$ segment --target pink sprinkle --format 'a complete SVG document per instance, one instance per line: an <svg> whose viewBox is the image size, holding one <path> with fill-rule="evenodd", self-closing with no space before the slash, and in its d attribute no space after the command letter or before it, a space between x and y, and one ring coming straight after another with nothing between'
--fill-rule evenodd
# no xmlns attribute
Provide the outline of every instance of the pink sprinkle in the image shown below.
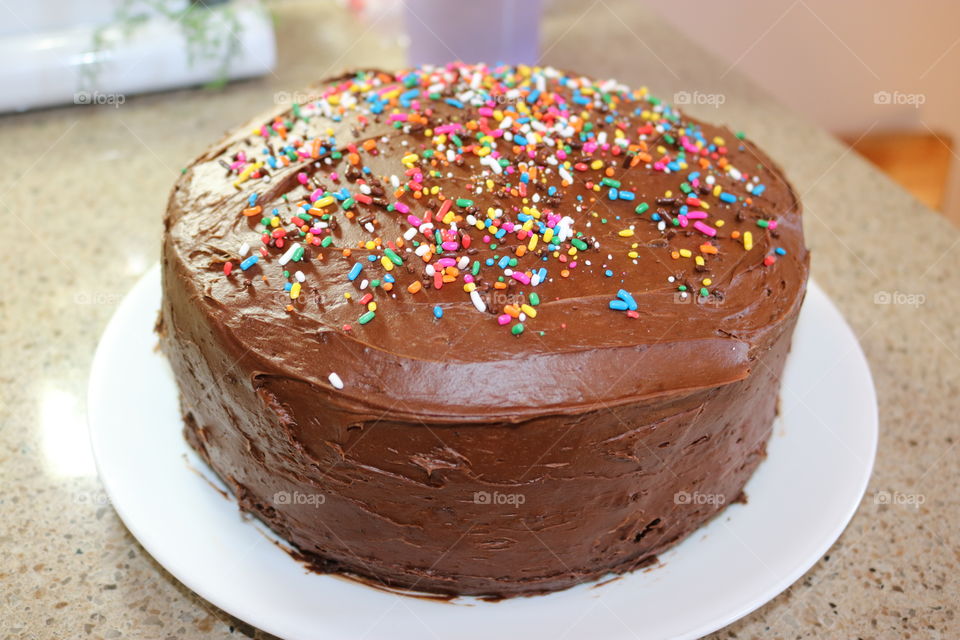
<svg viewBox="0 0 960 640"><path fill-rule="evenodd" d="M688 220L686 215L682 214L681 213L678 217L679 222L680 226L684 228L688 226Z"/></svg>
<svg viewBox="0 0 960 640"><path fill-rule="evenodd" d="M712 237L716 236L718 230L698 220L693 223L694 228L695 228L706 235Z"/></svg>
<svg viewBox="0 0 960 640"><path fill-rule="evenodd" d="M493 116L493 109L489 107L481 107L478 111L481 116Z"/></svg>
<svg viewBox="0 0 960 640"><path fill-rule="evenodd" d="M320 198L324 192L323 189L316 189L310 196L309 201L314 202Z"/></svg>
<svg viewBox="0 0 960 640"><path fill-rule="evenodd" d="M390 119L392 121L408 121L408 114L402 113L397 113L395 114L391 114Z"/></svg>
<svg viewBox="0 0 960 640"><path fill-rule="evenodd" d="M459 247L459 243L451 241L447 241L440 244L442 248L447 251L456 251Z"/></svg>
<svg viewBox="0 0 960 640"><path fill-rule="evenodd" d="M457 261L452 258L442 258L437 260L438 264L444 267L455 266Z"/></svg>
<svg viewBox="0 0 960 640"><path fill-rule="evenodd" d="M688 211L686 217L693 220L700 219L706 219L709 215L703 211Z"/></svg>
<svg viewBox="0 0 960 640"><path fill-rule="evenodd" d="M308 184L308 177L306 173L302 172L301 172L297 174L297 178L300 183L304 185Z"/></svg>
<svg viewBox="0 0 960 640"><path fill-rule="evenodd" d="M773 230L777 228L778 224L779 223L775 220L770 220L768 224L768 229Z"/></svg>
<svg viewBox="0 0 960 640"><path fill-rule="evenodd" d="M503 314L498 317L498 322L500 325L504 325L509 324L511 320L511 316L507 314Z"/></svg>
<svg viewBox="0 0 960 640"><path fill-rule="evenodd" d="M405 203L397 202L394 206L397 211L404 214L408 214L410 211L409 207Z"/></svg>
<svg viewBox="0 0 960 640"><path fill-rule="evenodd" d="M530 283L530 277L525 274L525 273L514 271L511 275L514 279L519 281L525 285Z"/></svg>
<svg viewBox="0 0 960 640"><path fill-rule="evenodd" d="M438 134L444 134L456 131L462 128L462 125L458 123L452 123L450 124L442 125L435 128L434 132Z"/></svg>
<svg viewBox="0 0 960 640"><path fill-rule="evenodd" d="M421 219L413 215L408 215L407 220L411 225L415 227L419 227L422 223ZM401 203L396 203L399 204ZM398 208L399 211L399 207Z"/></svg>

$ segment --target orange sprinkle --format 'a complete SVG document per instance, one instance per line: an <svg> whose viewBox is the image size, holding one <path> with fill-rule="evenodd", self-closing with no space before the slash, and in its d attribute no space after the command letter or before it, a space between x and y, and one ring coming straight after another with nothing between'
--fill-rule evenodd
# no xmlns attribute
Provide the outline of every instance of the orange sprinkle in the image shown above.
<svg viewBox="0 0 960 640"><path fill-rule="evenodd" d="M407 287L407 291L412 294L414 294L421 290L423 284L419 280L415 280Z"/></svg>

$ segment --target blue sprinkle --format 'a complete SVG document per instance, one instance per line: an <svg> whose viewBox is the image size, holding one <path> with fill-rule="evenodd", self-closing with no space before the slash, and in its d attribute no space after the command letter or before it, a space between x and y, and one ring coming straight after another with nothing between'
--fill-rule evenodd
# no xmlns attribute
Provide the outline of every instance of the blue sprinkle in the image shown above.
<svg viewBox="0 0 960 640"><path fill-rule="evenodd" d="M259 259L259 255L251 255L243 261L240 265L241 269L245 271L257 263Z"/></svg>
<svg viewBox="0 0 960 640"><path fill-rule="evenodd" d="M634 299L632 295L624 289L620 289L617 293L617 297L626 304L628 309L633 310L637 310L637 304Z"/></svg>
<svg viewBox="0 0 960 640"><path fill-rule="evenodd" d="M722 192L719 197L721 201L729 203L735 203L737 199L732 193Z"/></svg>
<svg viewBox="0 0 960 640"><path fill-rule="evenodd" d="M612 201L619 199L618 198L618 190L615 188L611 188L608 192L608 199Z"/></svg>
<svg viewBox="0 0 960 640"><path fill-rule="evenodd" d="M250 207L254 206L257 200L258 194L256 193L251 193L248 199L248 203Z"/></svg>
<svg viewBox="0 0 960 640"><path fill-rule="evenodd" d="M779 247L775 249L775 253L776 253L781 256L786 255L786 250L782 248Z"/></svg>
<svg viewBox="0 0 960 640"><path fill-rule="evenodd" d="M378 258L374 255L370 255L366 258L371 262L375 262L377 259Z"/></svg>
<svg viewBox="0 0 960 640"><path fill-rule="evenodd" d="M501 260L497 263L499 268L504 269L508 266L509 266L510 260L510 256L505 256L500 259Z"/></svg>
<svg viewBox="0 0 960 640"><path fill-rule="evenodd" d="M349 281L354 281L358 277L361 272L362 268L362 263L359 262L354 264L347 276Z"/></svg>
<svg viewBox="0 0 960 640"><path fill-rule="evenodd" d="M619 193L619 200L633 201L635 199L635 195L633 192L620 190Z"/></svg>
<svg viewBox="0 0 960 640"><path fill-rule="evenodd" d="M439 319L443 317L443 309L438 305L433 308L433 314L435 318Z"/></svg>
<svg viewBox="0 0 960 640"><path fill-rule="evenodd" d="M542 93L538 90L535 90L528 95L526 100L528 104L532 104L536 103Z"/></svg>
<svg viewBox="0 0 960 640"><path fill-rule="evenodd" d="M528 141L526 137L518 134L515 134L513 138L514 142L522 146L528 144Z"/></svg>
<svg viewBox="0 0 960 640"><path fill-rule="evenodd" d="M613 310L624 311L628 309L627 303L618 299L609 301L609 308Z"/></svg>
<svg viewBox="0 0 960 640"><path fill-rule="evenodd" d="M284 286L284 290L289 292L292 288L292 284L291 282L287 282Z"/></svg>
<svg viewBox="0 0 960 640"><path fill-rule="evenodd" d="M761 184L754 187L753 193L758 196L762 194L765 190L766 186Z"/></svg>
<svg viewBox="0 0 960 640"><path fill-rule="evenodd" d="M450 105L460 109L464 108L464 103L459 100L452 98L448 98L444 101Z"/></svg>
<svg viewBox="0 0 960 640"><path fill-rule="evenodd" d="M606 277L612 277L613 275L613 271L608 269L604 272Z"/></svg>

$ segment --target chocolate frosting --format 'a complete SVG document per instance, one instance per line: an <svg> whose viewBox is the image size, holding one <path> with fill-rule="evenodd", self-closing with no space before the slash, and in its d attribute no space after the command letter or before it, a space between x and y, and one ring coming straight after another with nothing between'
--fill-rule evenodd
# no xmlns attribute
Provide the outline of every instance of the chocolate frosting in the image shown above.
<svg viewBox="0 0 960 640"><path fill-rule="evenodd" d="M174 188L165 222L162 341L180 385L188 439L249 510L326 569L357 573L384 583L442 593L506 596L553 590L643 564L736 498L761 458L774 414L779 379L809 270L798 198L778 168L746 138L684 116L645 92L546 69L453 65L396 73L364 70L311 86L305 104L260 116L192 162ZM281 262L299 245L304 255Z"/></svg>

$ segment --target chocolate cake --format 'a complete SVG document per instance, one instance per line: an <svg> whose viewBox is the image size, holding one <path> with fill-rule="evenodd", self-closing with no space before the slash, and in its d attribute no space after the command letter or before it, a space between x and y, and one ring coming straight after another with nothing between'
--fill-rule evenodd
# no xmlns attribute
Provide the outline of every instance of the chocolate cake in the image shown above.
<svg viewBox="0 0 960 640"><path fill-rule="evenodd" d="M744 485L765 455L783 369L809 272L798 197L776 165L741 134L688 117L646 91L547 68L452 64L395 72L365 70L325 80L306 90L298 104L282 105L229 135L188 166L174 188L165 220L161 343L179 384L187 440L234 493L242 509L256 516L319 568L419 591L504 597L553 591L644 565L741 496Z"/></svg>

